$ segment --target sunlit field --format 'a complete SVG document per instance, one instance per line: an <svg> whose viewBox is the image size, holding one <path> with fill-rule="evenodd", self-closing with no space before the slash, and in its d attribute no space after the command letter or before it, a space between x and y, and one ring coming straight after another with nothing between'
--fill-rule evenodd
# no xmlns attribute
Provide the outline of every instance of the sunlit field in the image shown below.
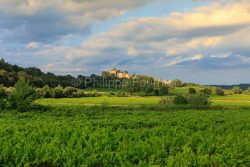
<svg viewBox="0 0 250 167"><path fill-rule="evenodd" d="M99 97L78 98L72 98L52 99L40 99L35 102L38 104L56 106L64 105L66 106L70 105L77 106L87 106L100 105L107 104L113 106L119 106L150 105L159 105L159 102L162 97L153 97L155 96L149 97L119 97L112 97L103 96ZM211 105L214 106L218 106L216 105L223 106L250 106L250 95L228 95L226 96L211 96L210 101L211 99Z"/></svg>

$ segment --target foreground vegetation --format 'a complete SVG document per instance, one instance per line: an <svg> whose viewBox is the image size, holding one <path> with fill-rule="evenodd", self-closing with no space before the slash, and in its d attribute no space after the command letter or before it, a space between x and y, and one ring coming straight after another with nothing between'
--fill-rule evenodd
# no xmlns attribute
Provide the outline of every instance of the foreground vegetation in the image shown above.
<svg viewBox="0 0 250 167"><path fill-rule="evenodd" d="M124 109L113 109L109 106L103 107L82 107L73 106L69 107L53 107L50 111L44 112L29 112L25 113L5 112L0 112L0 144L0 166L111 166L151 166L155 165L162 166L250 166L250 159L249 155L250 151L250 114L249 110L240 109L234 110L181 110L173 112L153 112L140 109L122 108Z"/></svg>

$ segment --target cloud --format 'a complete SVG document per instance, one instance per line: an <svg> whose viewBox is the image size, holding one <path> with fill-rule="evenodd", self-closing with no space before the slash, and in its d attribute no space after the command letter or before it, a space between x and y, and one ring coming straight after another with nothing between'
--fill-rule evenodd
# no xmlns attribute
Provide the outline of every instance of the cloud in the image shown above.
<svg viewBox="0 0 250 167"><path fill-rule="evenodd" d="M60 39L60 37L70 34L79 34L83 35L90 34L92 26L108 19L122 15L128 11L137 7L142 6L151 1L147 0L136 0L132 1L122 0L117 1L113 0L65 0L0 0L0 29L7 29L11 32L3 39L12 42L29 42L33 41L40 42L53 42Z"/></svg>
<svg viewBox="0 0 250 167"><path fill-rule="evenodd" d="M230 43L235 43L234 47L239 48L244 45L237 45L237 41L241 41L248 40L243 34L241 39L237 38L235 34L239 35L238 33L244 30L244 34L250 32L247 28L250 27L250 5L245 2L240 3L233 2L224 4L216 3L208 7L202 7L187 13L173 13L166 16L156 17L134 18L124 23L117 25L110 31L98 34L93 36L77 48L74 48L74 54L70 55L71 60L81 60L81 58L91 57L95 57L104 59L108 57L115 61L115 58L124 59L131 55L136 56L133 60L144 59L152 59L152 57L164 59L168 59L170 64L171 61L178 61L178 59L182 59L191 58L192 56L201 54L205 56L213 54L218 54L225 51L230 52ZM233 38L234 42L226 40Z"/></svg>
<svg viewBox="0 0 250 167"><path fill-rule="evenodd" d="M207 74L211 71L217 71L234 70L240 72L249 69L250 61L250 51L249 47L250 39L250 5L247 0L235 1L214 1L209 5L185 12L175 12L167 14L163 16L147 17L135 17L128 19L106 31L91 35L79 44L69 45L71 39L85 34L90 34L92 25L96 25L105 20L122 15L128 11L149 2L140 0L130 1L123 0L119 1L95 0L91 1L83 0L59 0L49 1L33 0L20 1L16 0L6 1L0 0L0 30L4 35L0 34L0 41L19 41L19 43L25 43L25 49L21 52L36 56L38 60L43 59L41 66L46 71L50 70L61 73L80 73L81 70L85 72L100 72L101 69L107 69L116 66L139 73L145 73L165 78L172 77L176 78L181 77L185 79L189 76L194 79L195 72L200 71ZM2 54L9 52L5 55L11 55L10 49L5 49ZM202 80L203 74L199 73L199 79ZM10 6L16 6L15 10ZM189 74L192 70L192 76Z"/></svg>
<svg viewBox="0 0 250 167"><path fill-rule="evenodd" d="M38 49L40 44L36 42L32 42L26 45L27 50L28 49Z"/></svg>

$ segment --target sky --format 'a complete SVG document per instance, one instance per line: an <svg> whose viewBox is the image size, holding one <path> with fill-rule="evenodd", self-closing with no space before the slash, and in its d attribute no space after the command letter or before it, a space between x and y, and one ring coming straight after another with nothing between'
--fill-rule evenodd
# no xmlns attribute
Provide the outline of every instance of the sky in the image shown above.
<svg viewBox="0 0 250 167"><path fill-rule="evenodd" d="M4 0L0 0L0 58L4 58L7 62L25 67L35 66L46 72L52 72L59 75L71 74L75 76L79 75L100 74L103 70L107 70L115 67L132 73L150 75L158 78L170 80L179 78L185 82L193 82L201 84L229 84L250 83L250 0L244 0L118 0Z"/></svg>

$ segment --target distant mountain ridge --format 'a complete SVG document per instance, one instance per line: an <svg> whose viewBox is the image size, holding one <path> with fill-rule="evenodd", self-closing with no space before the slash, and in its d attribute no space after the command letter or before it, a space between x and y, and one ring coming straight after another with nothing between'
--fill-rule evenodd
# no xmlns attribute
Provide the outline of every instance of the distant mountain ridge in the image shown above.
<svg viewBox="0 0 250 167"><path fill-rule="evenodd" d="M210 86L220 87L224 89L231 89L236 86L238 86L242 89L244 90L248 89L249 86L250 88L250 84L240 84L236 85L212 85Z"/></svg>

